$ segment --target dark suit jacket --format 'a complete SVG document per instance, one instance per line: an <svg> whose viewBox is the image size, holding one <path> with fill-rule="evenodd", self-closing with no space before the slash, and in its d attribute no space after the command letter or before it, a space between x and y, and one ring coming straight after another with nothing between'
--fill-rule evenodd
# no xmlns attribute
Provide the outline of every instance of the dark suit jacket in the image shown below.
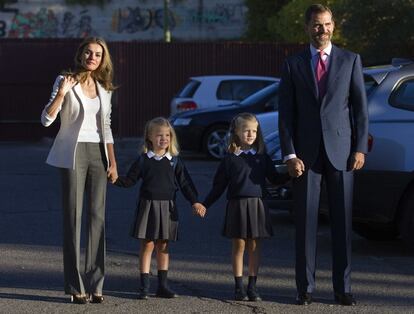
<svg viewBox="0 0 414 314"><path fill-rule="evenodd" d="M299 54L289 57L285 62L280 86L279 101L279 130L281 143L282 155L295 154L304 161L306 169L310 168L318 157L320 141L323 140L328 158L334 167L339 170L346 170L349 156L354 152L367 153L368 129L368 122L367 103L360 57L356 54L333 46L329 59L327 85L327 91L322 101L319 100L315 76L311 61L312 57L309 48Z"/></svg>

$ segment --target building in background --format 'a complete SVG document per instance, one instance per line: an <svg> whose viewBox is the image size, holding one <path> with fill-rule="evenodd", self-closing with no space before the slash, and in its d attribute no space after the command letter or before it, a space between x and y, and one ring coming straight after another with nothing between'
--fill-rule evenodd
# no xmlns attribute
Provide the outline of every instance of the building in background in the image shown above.
<svg viewBox="0 0 414 314"><path fill-rule="evenodd" d="M123 0L111 1L103 6L89 5L85 6L77 5L69 5L63 0L15 0L15 2L0 7L0 38L81 38L89 36L102 36L108 41L131 41L135 40L156 41L163 40L164 10L164 0ZM221 40L238 39L244 34L246 25L245 20L247 9L243 0L179 0L169 2L168 17L168 24L171 31L173 40L185 41L190 40Z"/></svg>

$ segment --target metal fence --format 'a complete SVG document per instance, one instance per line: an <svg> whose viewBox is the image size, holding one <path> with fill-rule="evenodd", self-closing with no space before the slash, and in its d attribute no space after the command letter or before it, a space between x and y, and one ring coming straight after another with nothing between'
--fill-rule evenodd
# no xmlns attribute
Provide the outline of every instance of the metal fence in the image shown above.
<svg viewBox="0 0 414 314"><path fill-rule="evenodd" d="M109 44L115 67L115 82L118 87L113 96L113 132L120 137L132 137L141 135L145 121L156 116L169 116L169 101L185 83L190 76L203 75L232 74L278 76L285 57L303 48L301 45L284 45L263 43L212 42L167 43L146 42L114 42ZM22 139L29 140L45 136L53 136L59 127L43 128L40 124L40 114L49 97L54 80L61 71L73 67L73 58L80 40L33 39L31 40L1 39L0 44L0 126L0 140Z"/></svg>

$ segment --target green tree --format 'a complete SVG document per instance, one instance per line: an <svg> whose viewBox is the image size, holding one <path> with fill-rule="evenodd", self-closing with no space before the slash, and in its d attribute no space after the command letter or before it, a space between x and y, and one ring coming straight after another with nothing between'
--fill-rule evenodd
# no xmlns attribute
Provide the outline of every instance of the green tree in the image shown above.
<svg viewBox="0 0 414 314"><path fill-rule="evenodd" d="M7 4L15 3L17 1L9 0L0 0L0 8L4 8L4 5Z"/></svg>
<svg viewBox="0 0 414 314"><path fill-rule="evenodd" d="M339 0L336 5L335 9L340 20L342 33L344 40L344 44L352 50L360 52L364 59L365 64L383 63L389 62L392 57L414 57L414 0L361 0L357 1L349 0Z"/></svg>
<svg viewBox="0 0 414 314"><path fill-rule="evenodd" d="M291 43L305 43L309 41L304 29L304 14L306 10L311 4L315 3L315 0L292 0L286 5L275 15L268 19L268 28L271 34L273 34L273 38L278 38L280 42ZM344 41L341 37L340 25L336 24L333 40L337 43L341 43ZM329 0L319 2L330 7L331 7L339 0Z"/></svg>
<svg viewBox="0 0 414 314"><path fill-rule="evenodd" d="M273 41L279 38L275 38L275 34L271 32L268 28L268 19L273 16L286 4L291 0L245 0L245 4L248 8L247 17L247 30L245 36L246 39L252 41Z"/></svg>
<svg viewBox="0 0 414 314"><path fill-rule="evenodd" d="M320 3L326 4L333 10L335 21L334 43L361 54L365 65L389 62L392 57L401 57L414 58L414 0L321 0ZM291 0L276 13L269 17L263 18L266 22L267 40L289 43L307 43L308 39L304 31L304 12L309 5L315 2L314 0Z"/></svg>

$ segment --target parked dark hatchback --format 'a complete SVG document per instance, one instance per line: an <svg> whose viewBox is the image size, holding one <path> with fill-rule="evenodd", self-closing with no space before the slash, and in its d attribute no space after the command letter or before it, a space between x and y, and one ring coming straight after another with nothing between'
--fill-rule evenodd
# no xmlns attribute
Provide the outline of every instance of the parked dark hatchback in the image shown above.
<svg viewBox="0 0 414 314"><path fill-rule="evenodd" d="M169 118L175 129L180 146L182 150L186 150L199 152L200 151L204 152L209 156L216 159L222 158L226 152L228 129L232 118L239 113L244 112L249 112L254 114L271 111L276 111L278 103L278 87L279 83L275 83L259 91L240 102L209 109L204 109L178 113Z"/></svg>

